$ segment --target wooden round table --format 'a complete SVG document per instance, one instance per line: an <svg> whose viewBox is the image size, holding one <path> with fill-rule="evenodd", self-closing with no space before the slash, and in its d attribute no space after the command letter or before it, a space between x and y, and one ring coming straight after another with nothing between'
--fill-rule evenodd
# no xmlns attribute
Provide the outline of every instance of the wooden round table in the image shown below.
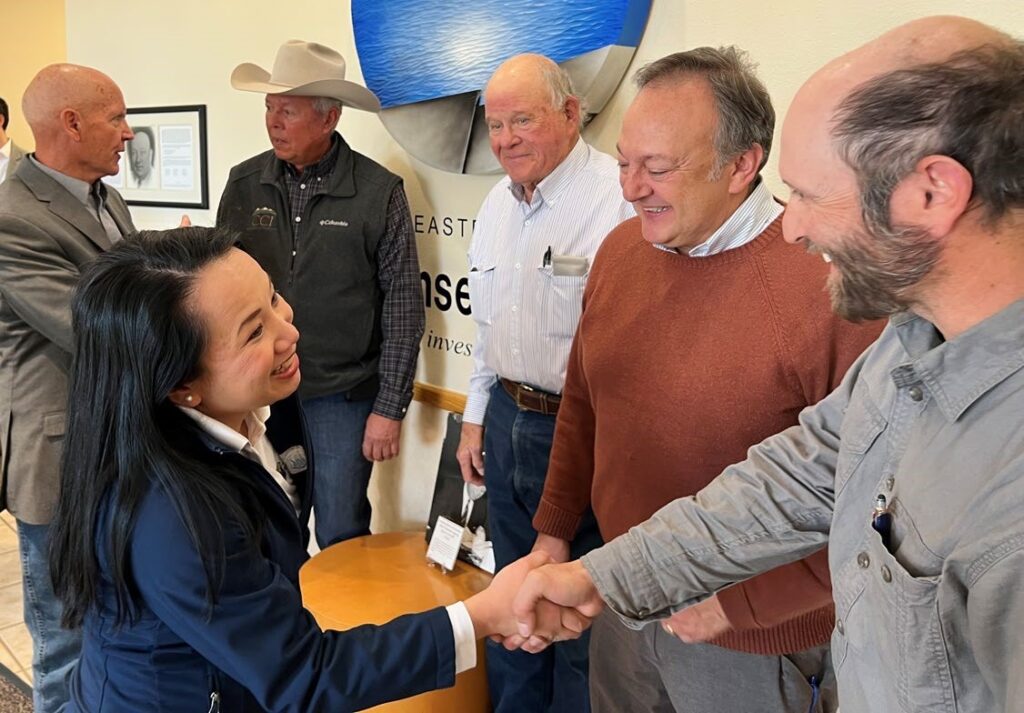
<svg viewBox="0 0 1024 713"><path fill-rule="evenodd" d="M422 533L387 533L361 537L333 545L310 559L300 570L300 587L304 604L323 629L345 630L364 623L382 624L400 615L452 604L486 588L492 576L458 560L452 572L446 575L438 568L426 564L426 543ZM476 667L457 676L454 687L375 707L369 710L393 713L422 713L433 712L486 713L491 710L484 661L483 641L478 643Z"/></svg>

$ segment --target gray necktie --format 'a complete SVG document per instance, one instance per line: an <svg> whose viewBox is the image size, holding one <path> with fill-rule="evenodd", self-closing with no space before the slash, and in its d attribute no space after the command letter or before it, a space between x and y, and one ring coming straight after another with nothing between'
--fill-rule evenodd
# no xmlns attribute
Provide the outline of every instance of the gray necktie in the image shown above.
<svg viewBox="0 0 1024 713"><path fill-rule="evenodd" d="M122 235L115 222L107 209L103 191L100 182L97 181L92 187L90 193L91 201L96 212L96 216L102 225L111 243L114 244L122 239Z"/></svg>

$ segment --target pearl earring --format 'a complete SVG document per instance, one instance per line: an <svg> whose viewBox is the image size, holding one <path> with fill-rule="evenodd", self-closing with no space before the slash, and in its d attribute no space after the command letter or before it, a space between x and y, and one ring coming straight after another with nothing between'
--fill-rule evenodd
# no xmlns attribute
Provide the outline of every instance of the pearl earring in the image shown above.
<svg viewBox="0 0 1024 713"><path fill-rule="evenodd" d="M186 401L190 404L193 400L193 396L191 395L187 395L186 397Z"/></svg>

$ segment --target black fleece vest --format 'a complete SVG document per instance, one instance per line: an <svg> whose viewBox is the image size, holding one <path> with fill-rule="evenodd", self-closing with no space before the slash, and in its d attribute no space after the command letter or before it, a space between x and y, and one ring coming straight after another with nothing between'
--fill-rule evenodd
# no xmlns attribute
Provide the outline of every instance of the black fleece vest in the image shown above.
<svg viewBox="0 0 1024 713"><path fill-rule="evenodd" d="M387 205L401 179L370 159L354 151L342 139L337 163L324 192L311 198L302 216L291 216L283 175L284 165L270 150L233 167L219 206L217 223L240 231L242 245L270 275L276 287L293 308L300 337L298 348L303 376L299 394L303 398L353 391L360 397L374 397L381 341L381 318L383 295L378 283L377 247L386 230ZM300 241L294 241L295 218L301 219Z"/></svg>

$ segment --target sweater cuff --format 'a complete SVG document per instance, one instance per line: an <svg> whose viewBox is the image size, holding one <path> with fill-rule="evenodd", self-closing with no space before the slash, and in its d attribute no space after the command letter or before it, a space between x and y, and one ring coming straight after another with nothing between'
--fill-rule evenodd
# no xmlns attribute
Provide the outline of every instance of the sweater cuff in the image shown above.
<svg viewBox="0 0 1024 713"><path fill-rule="evenodd" d="M583 517L558 507L545 498L542 498L533 520L534 529L538 532L571 542L574 538Z"/></svg>
<svg viewBox="0 0 1024 713"><path fill-rule="evenodd" d="M755 618L754 612L746 595L744 587L736 585L718 591L715 595L729 623L733 630L742 631L757 629L761 628Z"/></svg>

